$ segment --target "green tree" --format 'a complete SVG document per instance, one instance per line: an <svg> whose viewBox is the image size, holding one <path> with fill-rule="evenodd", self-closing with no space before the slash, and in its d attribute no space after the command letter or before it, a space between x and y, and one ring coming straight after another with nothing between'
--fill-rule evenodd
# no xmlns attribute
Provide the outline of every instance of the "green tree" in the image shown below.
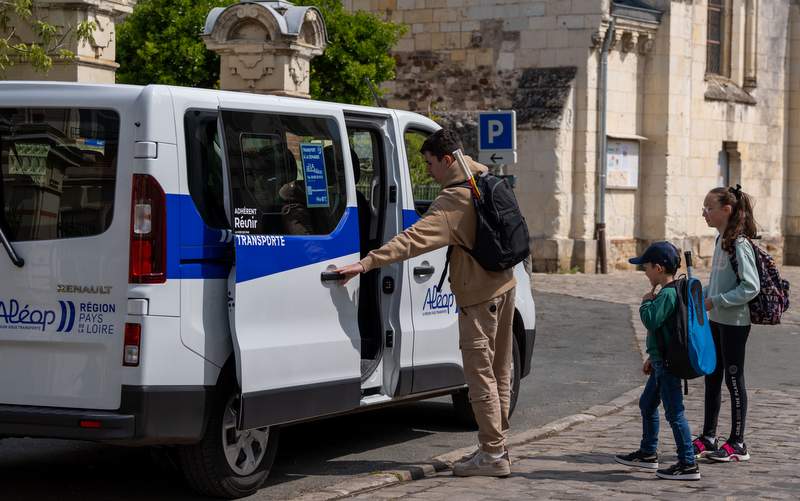
<svg viewBox="0 0 800 501"><path fill-rule="evenodd" d="M75 60L76 54L65 47L75 42L93 41L93 33L96 28L95 22L85 21L73 26L58 27L46 21L31 0L0 0L0 75L17 61L30 63L36 71L47 72L51 68L54 60L68 61ZM26 42L22 39L30 34L33 39Z"/></svg>
<svg viewBox="0 0 800 501"><path fill-rule="evenodd" d="M117 60L120 66L115 77L119 83L146 85L153 83L194 87L213 88L218 86L219 74L219 58L215 53L208 51L200 37L208 14L214 7L226 7L237 0L140 0L132 12L117 28Z"/></svg>
<svg viewBox="0 0 800 501"><path fill-rule="evenodd" d="M310 92L313 98L331 101L367 105L375 104L372 92L372 85L376 90L380 83L395 78L395 59L390 55L390 51L408 28L404 25L383 21L375 15L364 11L348 12L344 9L340 0L301 0L298 4L316 6L323 15L328 33L329 45L323 54L312 60L311 71Z"/></svg>
<svg viewBox="0 0 800 501"><path fill-rule="evenodd" d="M143 84L156 83L213 88L219 85L219 57L206 49L200 37L208 13L212 8L230 5L237 0L140 0L133 12L118 28L117 60L121 64L116 76L119 83ZM296 4L317 6L322 14L328 32L329 44L324 54L312 60L310 90L311 96L316 99L359 104L374 104L370 82L376 86L382 82L394 78L395 61L388 53L405 30L405 26L383 21L374 15L364 12L349 13L343 7L340 0L303 0Z"/></svg>

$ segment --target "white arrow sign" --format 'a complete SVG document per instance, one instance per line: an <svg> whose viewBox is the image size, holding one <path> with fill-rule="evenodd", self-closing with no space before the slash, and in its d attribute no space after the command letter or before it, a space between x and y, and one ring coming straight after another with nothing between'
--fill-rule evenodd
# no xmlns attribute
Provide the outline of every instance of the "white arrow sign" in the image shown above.
<svg viewBox="0 0 800 501"><path fill-rule="evenodd" d="M479 157L478 161L483 164L489 165L490 164L496 165L501 164L513 164L517 162L517 152L508 150L481 150L479 153Z"/></svg>

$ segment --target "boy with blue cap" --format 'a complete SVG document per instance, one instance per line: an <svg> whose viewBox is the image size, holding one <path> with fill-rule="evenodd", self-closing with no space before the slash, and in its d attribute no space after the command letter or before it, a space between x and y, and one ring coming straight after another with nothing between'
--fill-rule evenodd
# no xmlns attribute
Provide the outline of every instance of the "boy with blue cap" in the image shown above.
<svg viewBox="0 0 800 501"><path fill-rule="evenodd" d="M657 477L674 480L700 480L700 472L695 460L690 429L684 414L684 409L681 380L669 372L660 353L658 336L662 338L662 346L667 346L671 334L669 325L675 325L670 319L676 314L678 297L674 283L675 275L681 264L680 252L673 244L664 241L651 244L640 257L630 258L629 263L641 265L652 287L651 291L644 295L639 311L641 320L647 330L646 348L649 358L644 362L643 371L649 377L639 401L643 422L643 436L638 450L629 454L615 456L615 461L625 465L655 470ZM657 450L659 427L658 407L661 402L664 407L665 417L671 425L678 452L678 463L660 470ZM662 289L655 294L658 285Z"/></svg>

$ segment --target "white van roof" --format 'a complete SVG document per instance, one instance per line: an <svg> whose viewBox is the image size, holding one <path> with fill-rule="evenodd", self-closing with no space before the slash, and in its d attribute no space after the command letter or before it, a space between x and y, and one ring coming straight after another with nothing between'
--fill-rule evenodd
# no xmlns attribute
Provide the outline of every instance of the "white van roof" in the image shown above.
<svg viewBox="0 0 800 501"><path fill-rule="evenodd" d="M0 90L7 99L22 106L30 105L43 107L54 106L63 106L65 102L75 105L89 107L101 97L103 106L107 106L111 103L127 104L143 98L151 106L155 106L174 95L180 95L186 98L203 95L205 99L215 97L266 105L272 104L307 106L311 101L307 99L290 97L187 87L152 84L145 86L118 84L98 84L46 81L0 81ZM313 101L317 109L355 113L396 113L398 117L413 117L414 121L435 129L440 127L436 122L416 113L409 111L324 101ZM149 139L162 138L166 142L174 142L174 127L168 132L169 125L157 134L150 130L147 135Z"/></svg>

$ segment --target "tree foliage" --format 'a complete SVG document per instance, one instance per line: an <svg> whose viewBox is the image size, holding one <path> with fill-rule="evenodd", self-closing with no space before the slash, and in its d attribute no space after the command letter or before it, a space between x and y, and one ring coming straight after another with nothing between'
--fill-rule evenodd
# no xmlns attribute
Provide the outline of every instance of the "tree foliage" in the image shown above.
<svg viewBox="0 0 800 501"><path fill-rule="evenodd" d="M120 65L117 74L117 82L121 83L145 85L153 83L160 84L210 88L218 87L219 73L219 57L207 49L200 37L208 14L214 7L226 7L237 0L139 0L132 13L117 27L117 61Z"/></svg>
<svg viewBox="0 0 800 501"><path fill-rule="evenodd" d="M32 0L0 0L0 74L4 73L9 67L14 65L16 61L27 62L37 71L46 72L50 70L54 60L69 61L74 60L77 55L66 47L75 41L79 43L87 41L93 42L93 33L96 28L95 22L85 21L74 26L68 25L62 29L46 21L41 10L34 6ZM33 34L33 40L23 40L20 36L20 30L24 34L28 32Z"/></svg>
<svg viewBox="0 0 800 501"><path fill-rule="evenodd" d="M389 53L407 28L403 25L383 21L373 14L364 11L348 12L343 8L340 0L305 0L297 3L304 5L313 5L320 9L326 24L329 40L329 44L324 54L312 60L310 90L312 96L316 99L365 105L374 104L373 90L381 83L395 78L395 60Z"/></svg>
<svg viewBox="0 0 800 501"><path fill-rule="evenodd" d="M207 15L212 8L230 5L237 0L140 0L133 12L118 28L118 61L120 65L117 75L118 82L144 85L154 83L213 88L219 85L219 57L206 49L200 37ZM313 5L319 8L327 27L329 44L324 54L311 61L310 95L316 99L359 104L374 104L371 83L376 87L382 82L394 78L395 61L388 53L405 30L405 26L381 20L373 14L362 12L349 13L343 7L340 0L303 0L295 3L299 5Z"/></svg>

